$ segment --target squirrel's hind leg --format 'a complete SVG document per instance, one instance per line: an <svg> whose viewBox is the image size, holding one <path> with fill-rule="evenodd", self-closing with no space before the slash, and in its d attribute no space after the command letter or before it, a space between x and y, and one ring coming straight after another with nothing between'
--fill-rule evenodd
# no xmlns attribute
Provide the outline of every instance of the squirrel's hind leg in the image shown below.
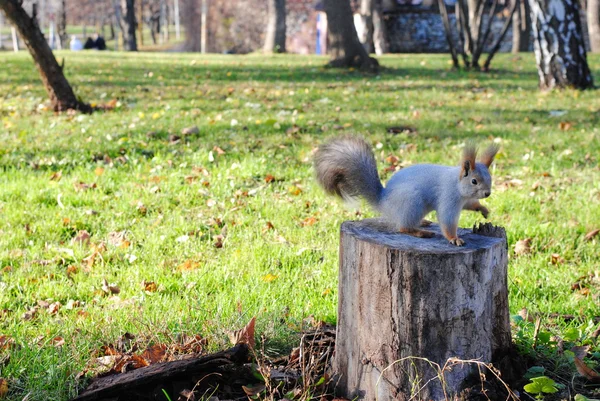
<svg viewBox="0 0 600 401"><path fill-rule="evenodd" d="M417 229L415 228L402 228L398 231L401 233L421 238L433 238L435 235L435 233L430 231Z"/></svg>
<svg viewBox="0 0 600 401"><path fill-rule="evenodd" d="M432 221L425 219L424 218L421 222L420 226L423 227L428 227L432 225L433 223Z"/></svg>

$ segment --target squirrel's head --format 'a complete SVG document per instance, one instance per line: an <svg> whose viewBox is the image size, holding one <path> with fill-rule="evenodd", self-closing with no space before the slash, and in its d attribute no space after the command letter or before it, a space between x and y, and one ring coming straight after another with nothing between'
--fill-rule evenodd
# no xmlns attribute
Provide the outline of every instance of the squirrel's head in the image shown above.
<svg viewBox="0 0 600 401"><path fill-rule="evenodd" d="M480 157L479 162L476 162L477 149L473 146L466 146L463 152L463 157L461 161L460 182L459 186L461 195L466 198L470 198L481 199L490 196L491 192L492 181L489 168L499 148L496 144L492 144L486 149Z"/></svg>

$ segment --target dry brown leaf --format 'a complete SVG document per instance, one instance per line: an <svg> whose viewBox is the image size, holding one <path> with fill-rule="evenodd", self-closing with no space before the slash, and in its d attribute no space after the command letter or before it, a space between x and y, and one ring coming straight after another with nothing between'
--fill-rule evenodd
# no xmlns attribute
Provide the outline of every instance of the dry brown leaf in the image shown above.
<svg viewBox="0 0 600 401"><path fill-rule="evenodd" d="M13 346L15 342L14 339L8 336L4 335L0 335L0 351L3 351L8 349Z"/></svg>
<svg viewBox="0 0 600 401"><path fill-rule="evenodd" d="M587 233L584 238L584 241L590 241L600 233L600 229L596 229Z"/></svg>
<svg viewBox="0 0 600 401"><path fill-rule="evenodd" d="M73 244L78 243L83 245L84 244L89 244L91 236L87 230L81 230L77 232L77 234L72 238L71 243Z"/></svg>
<svg viewBox="0 0 600 401"><path fill-rule="evenodd" d="M117 285L113 284L109 284L106 279L103 279L101 288L104 293L109 294L118 294L120 293L120 289Z"/></svg>
<svg viewBox="0 0 600 401"><path fill-rule="evenodd" d="M0 399L1 399L7 396L8 392L8 382L6 379L0 378Z"/></svg>
<svg viewBox="0 0 600 401"><path fill-rule="evenodd" d="M57 336L51 340L52 345L55 347L62 347L65 343L65 341L63 337Z"/></svg>
<svg viewBox="0 0 600 401"><path fill-rule="evenodd" d="M60 302L59 303L58 301L53 303L48 306L48 313L52 315L56 314L59 310L61 306L62 306Z"/></svg>
<svg viewBox="0 0 600 401"><path fill-rule="evenodd" d="M584 361L577 357L575 357L574 360L577 371L588 380L593 383L600 383L600 374L599 374L588 366L586 365Z"/></svg>
<svg viewBox="0 0 600 401"><path fill-rule="evenodd" d="M51 181L57 181L57 182L61 180L62 176L62 171L58 171L53 173L50 178Z"/></svg>
<svg viewBox="0 0 600 401"><path fill-rule="evenodd" d="M258 395L263 391L264 391L266 387L265 384L260 383L262 384L257 384L252 387L242 386L243 391L245 392L248 397L254 397Z"/></svg>
<svg viewBox="0 0 600 401"><path fill-rule="evenodd" d="M197 269L200 265L200 263L199 262L188 259L178 266L177 270L182 271L189 271Z"/></svg>
<svg viewBox="0 0 600 401"><path fill-rule="evenodd" d="M275 181L275 177L273 175L269 174L264 178L266 179L264 179L266 183L270 183L274 181Z"/></svg>
<svg viewBox="0 0 600 401"><path fill-rule="evenodd" d="M558 254L557 253L553 253L552 255L551 253L551 263L554 265L556 265L564 263L565 259Z"/></svg>
<svg viewBox="0 0 600 401"><path fill-rule="evenodd" d="M192 127L187 127L183 129L182 128L181 134L184 135L194 135L199 134L200 131L198 127L196 126L190 126Z"/></svg>
<svg viewBox="0 0 600 401"><path fill-rule="evenodd" d="M571 129L573 126L572 122L564 121L559 123L559 129L563 131L567 131Z"/></svg>
<svg viewBox="0 0 600 401"><path fill-rule="evenodd" d="M117 247L121 247L124 243L128 243L127 238L127 231L123 230L125 231L113 232L109 233L108 236L108 243L113 246Z"/></svg>
<svg viewBox="0 0 600 401"><path fill-rule="evenodd" d="M146 349L140 356L145 359L149 364L159 363L165 359L166 355L167 346L163 344L156 344Z"/></svg>
<svg viewBox="0 0 600 401"><path fill-rule="evenodd" d="M250 348L254 348L255 344L255 325L256 317L253 317L247 325L243 329L228 333L230 340L233 345L241 344L242 343L247 344Z"/></svg>
<svg viewBox="0 0 600 401"><path fill-rule="evenodd" d="M313 216L310 216L302 221L301 224L302 227L311 226L318 222L318 219Z"/></svg>
<svg viewBox="0 0 600 401"><path fill-rule="evenodd" d="M144 281L143 284L144 290L150 292L156 292L158 288L156 283L152 281Z"/></svg>
<svg viewBox="0 0 600 401"><path fill-rule="evenodd" d="M531 253L531 243L532 239L530 238L525 238L527 239L519 240L515 245L514 252L516 256L518 256Z"/></svg>
<svg viewBox="0 0 600 401"><path fill-rule="evenodd" d="M69 265L66 270L67 277L72 280L72 276L76 274L79 270L79 268L75 265Z"/></svg>
<svg viewBox="0 0 600 401"><path fill-rule="evenodd" d="M575 357L580 359L583 360L588 353L590 349L590 345L587 345L583 346L575 346L570 349L575 355Z"/></svg>

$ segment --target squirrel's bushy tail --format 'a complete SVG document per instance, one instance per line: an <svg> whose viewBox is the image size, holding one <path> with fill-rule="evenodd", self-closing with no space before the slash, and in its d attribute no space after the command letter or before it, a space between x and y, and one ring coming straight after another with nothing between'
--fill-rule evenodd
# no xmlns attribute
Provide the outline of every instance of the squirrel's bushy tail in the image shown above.
<svg viewBox="0 0 600 401"><path fill-rule="evenodd" d="M370 146L361 138L348 136L333 139L320 147L315 156L314 163L317 180L327 193L336 195L346 200L361 197L365 198L372 206L377 207L381 198L383 188L377 170L376 161Z"/></svg>

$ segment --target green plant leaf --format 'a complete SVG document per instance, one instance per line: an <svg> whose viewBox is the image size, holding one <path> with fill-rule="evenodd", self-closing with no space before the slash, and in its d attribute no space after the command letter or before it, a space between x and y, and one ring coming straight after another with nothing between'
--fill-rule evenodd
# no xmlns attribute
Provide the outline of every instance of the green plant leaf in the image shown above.
<svg viewBox="0 0 600 401"><path fill-rule="evenodd" d="M545 371L545 368L541 366L531 366L527 371L524 376L524 378L529 379L531 379L535 377L543 376Z"/></svg>

